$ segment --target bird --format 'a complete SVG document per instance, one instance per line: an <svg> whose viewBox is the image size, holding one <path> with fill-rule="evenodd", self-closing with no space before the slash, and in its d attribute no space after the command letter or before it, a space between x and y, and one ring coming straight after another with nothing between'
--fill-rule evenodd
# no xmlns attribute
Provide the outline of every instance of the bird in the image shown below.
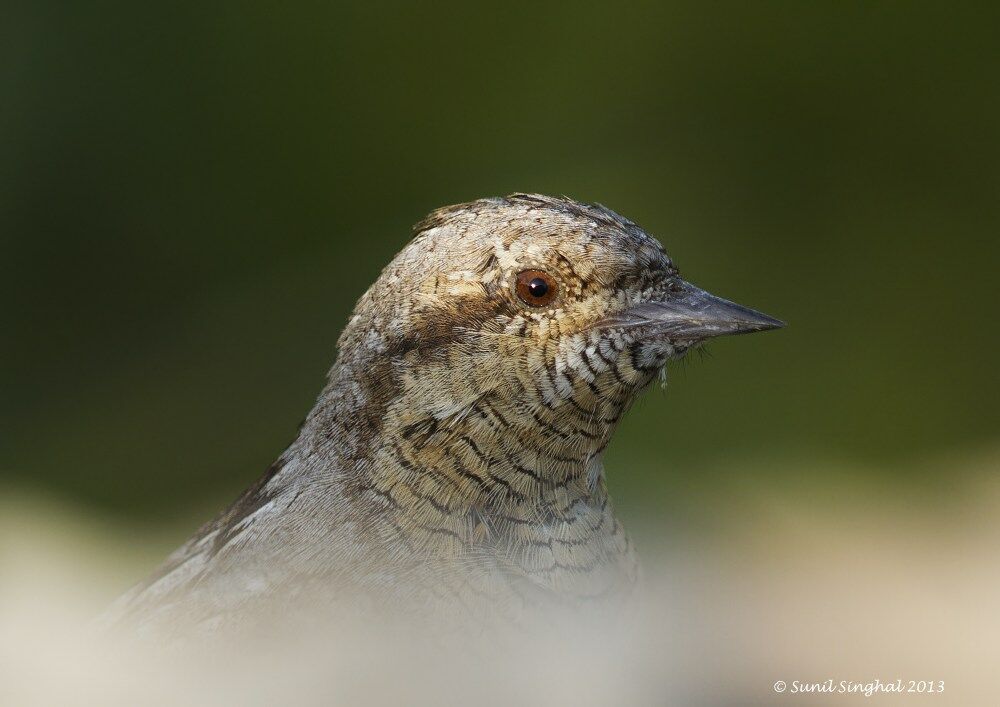
<svg viewBox="0 0 1000 707"><path fill-rule="evenodd" d="M306 605L357 597L373 606L470 606L504 615L538 605L578 606L630 595L641 572L633 543L614 510L606 484L603 455L626 410L664 373L666 364L712 338L781 328L782 321L706 292L687 281L659 242L630 220L602 205L536 194L520 193L439 208L415 225L412 237L358 301L337 342L337 355L325 385L294 440L259 480L169 557L159 569L120 598L107 615L155 634L181 626L214 633L264 614L286 616Z"/></svg>

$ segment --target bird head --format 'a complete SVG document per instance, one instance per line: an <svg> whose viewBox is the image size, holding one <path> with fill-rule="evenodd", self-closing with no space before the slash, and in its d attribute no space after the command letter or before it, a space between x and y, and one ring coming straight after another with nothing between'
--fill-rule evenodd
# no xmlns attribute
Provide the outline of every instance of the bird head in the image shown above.
<svg viewBox="0 0 1000 707"><path fill-rule="evenodd" d="M398 380L406 396L408 413L442 418L458 414L479 397L491 391L528 413L567 406L597 414L602 408L616 408L614 416L660 373L667 361L713 337L762 331L783 326L777 319L714 296L684 280L660 243L631 221L602 206L537 195L519 194L504 198L482 200L436 210L415 227L416 236L386 268L360 302L340 342L341 351L359 350L367 360L392 361L389 372L379 364L380 375Z"/></svg>

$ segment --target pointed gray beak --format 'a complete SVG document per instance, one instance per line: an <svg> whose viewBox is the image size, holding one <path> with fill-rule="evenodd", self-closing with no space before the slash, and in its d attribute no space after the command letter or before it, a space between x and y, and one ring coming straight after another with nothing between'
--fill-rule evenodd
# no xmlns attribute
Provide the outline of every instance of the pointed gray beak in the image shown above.
<svg viewBox="0 0 1000 707"><path fill-rule="evenodd" d="M700 340L719 336L751 333L784 327L786 323L767 315L713 295L683 280L676 280L674 291L660 299L640 303L609 319L604 323L614 326L647 330L651 336L661 336L674 340Z"/></svg>

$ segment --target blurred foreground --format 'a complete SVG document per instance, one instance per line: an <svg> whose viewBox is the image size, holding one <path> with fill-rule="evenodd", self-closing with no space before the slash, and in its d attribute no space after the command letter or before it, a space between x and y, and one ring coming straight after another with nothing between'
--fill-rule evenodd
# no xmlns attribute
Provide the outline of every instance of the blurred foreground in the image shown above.
<svg viewBox="0 0 1000 707"><path fill-rule="evenodd" d="M917 497L855 478L850 484L832 468L807 495L759 486L719 490L708 533L689 534L654 519L631 523L647 564L647 595L637 615L600 628L567 627L564 641L536 635L511 642L471 630L454 646L398 627L346 624L295 639L294 645L243 646L235 656L204 645L179 656L97 640L80 628L122 590L149 570L192 527L153 530L121 525L6 488L0 498L0 701L4 704L466 704L781 704L846 704L865 699L863 694L774 694L775 681L806 682L944 681L941 695L875 694L880 704L997 704L991 677L998 659L997 630L1000 625L1000 566L995 562L1000 541L1000 448L972 458L935 460L938 474L963 480L946 498Z"/></svg>

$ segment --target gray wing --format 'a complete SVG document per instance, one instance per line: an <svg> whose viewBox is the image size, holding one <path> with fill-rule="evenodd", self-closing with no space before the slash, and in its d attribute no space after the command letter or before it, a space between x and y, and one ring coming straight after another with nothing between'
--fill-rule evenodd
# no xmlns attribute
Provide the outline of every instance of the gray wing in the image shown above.
<svg viewBox="0 0 1000 707"><path fill-rule="evenodd" d="M191 539L171 554L161 566L147 578L134 586L112 604L98 622L105 627L130 626L162 633L179 623L189 627L193 624L211 628L276 590L287 570L287 562L277 562L281 542L289 539L288 529L281 526L302 492L273 482L281 472L295 473L283 456L273 463L266 473L221 514L200 528Z"/></svg>

